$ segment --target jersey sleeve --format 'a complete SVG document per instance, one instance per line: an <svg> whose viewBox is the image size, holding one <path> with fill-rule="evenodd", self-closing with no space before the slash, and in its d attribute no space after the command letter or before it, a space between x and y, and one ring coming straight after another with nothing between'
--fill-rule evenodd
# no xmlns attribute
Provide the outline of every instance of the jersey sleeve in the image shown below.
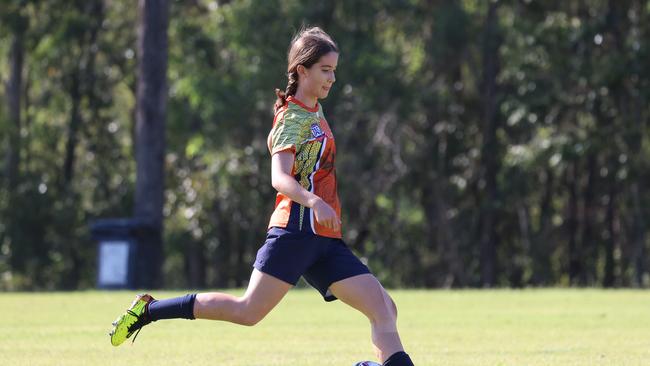
<svg viewBox="0 0 650 366"><path fill-rule="evenodd" d="M271 155L283 151L291 151L295 153L300 133L300 120L291 113L285 113L276 122L271 131L271 138L270 149Z"/></svg>

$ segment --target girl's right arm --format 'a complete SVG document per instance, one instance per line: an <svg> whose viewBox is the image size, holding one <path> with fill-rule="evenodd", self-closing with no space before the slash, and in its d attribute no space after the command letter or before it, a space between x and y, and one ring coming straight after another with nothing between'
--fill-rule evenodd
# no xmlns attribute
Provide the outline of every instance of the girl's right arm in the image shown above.
<svg viewBox="0 0 650 366"><path fill-rule="evenodd" d="M279 192L302 205L311 208L314 212L315 218L319 224L333 230L338 230L341 223L333 208L318 196L313 193L308 191L297 182L291 174L294 163L295 157L293 153L289 151L281 151L272 155L272 186Z"/></svg>

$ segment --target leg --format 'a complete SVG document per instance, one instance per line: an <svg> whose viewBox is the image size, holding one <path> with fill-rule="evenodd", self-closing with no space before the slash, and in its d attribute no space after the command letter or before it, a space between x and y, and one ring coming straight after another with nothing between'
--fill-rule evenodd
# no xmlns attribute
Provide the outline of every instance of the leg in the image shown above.
<svg viewBox="0 0 650 366"><path fill-rule="evenodd" d="M192 319L199 318L229 321L235 323L252 326L259 322L272 308L276 306L293 285L254 269L248 288L244 296L238 297L221 293L213 293L191 294L179 297L157 301L147 294L138 295L128 310L113 322L113 328L109 333L112 345L118 346L135 334L133 341L143 326L158 320L179 318Z"/></svg>
<svg viewBox="0 0 650 366"><path fill-rule="evenodd" d="M254 269L247 289L245 293L242 297L237 297L232 295L214 292L215 293L204 293L198 294L194 303L194 316L198 319L222 320L244 325L251 326L256 324L261 320L276 306L289 290L292 285L267 274Z"/></svg>
<svg viewBox="0 0 650 366"><path fill-rule="evenodd" d="M333 283L330 287L331 292L338 298L345 303L360 311L367 316L371 323L372 339L377 357L383 362L392 355L403 350L399 335L396 327L397 309L393 301L379 282L372 274L363 274Z"/></svg>

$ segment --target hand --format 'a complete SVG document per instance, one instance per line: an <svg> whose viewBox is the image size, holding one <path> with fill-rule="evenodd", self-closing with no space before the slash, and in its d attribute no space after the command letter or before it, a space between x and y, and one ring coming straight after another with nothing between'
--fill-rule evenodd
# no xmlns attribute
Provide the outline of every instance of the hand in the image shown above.
<svg viewBox="0 0 650 366"><path fill-rule="evenodd" d="M324 201L322 199L318 198L311 207L314 213L316 220L319 224L335 231L339 230L342 221L338 218L336 213L334 209Z"/></svg>

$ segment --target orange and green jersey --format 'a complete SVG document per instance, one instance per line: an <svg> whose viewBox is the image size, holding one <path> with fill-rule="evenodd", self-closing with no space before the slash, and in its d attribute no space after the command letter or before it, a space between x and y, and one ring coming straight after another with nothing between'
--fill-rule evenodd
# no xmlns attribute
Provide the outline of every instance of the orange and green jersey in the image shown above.
<svg viewBox="0 0 650 366"><path fill-rule="evenodd" d="M295 155L295 159L291 174L304 188L318 196L331 206L340 218L341 213L337 189L335 163L336 148L333 135L323 114L320 104L312 108L308 107L293 97L289 97L286 104L276 113L271 131L269 145L271 155L283 151L292 151ZM269 227L277 227L310 232L317 235L335 238L341 238L341 230L332 230L321 225L317 222L311 209L293 201L281 193L277 193L275 208L270 220Z"/></svg>

